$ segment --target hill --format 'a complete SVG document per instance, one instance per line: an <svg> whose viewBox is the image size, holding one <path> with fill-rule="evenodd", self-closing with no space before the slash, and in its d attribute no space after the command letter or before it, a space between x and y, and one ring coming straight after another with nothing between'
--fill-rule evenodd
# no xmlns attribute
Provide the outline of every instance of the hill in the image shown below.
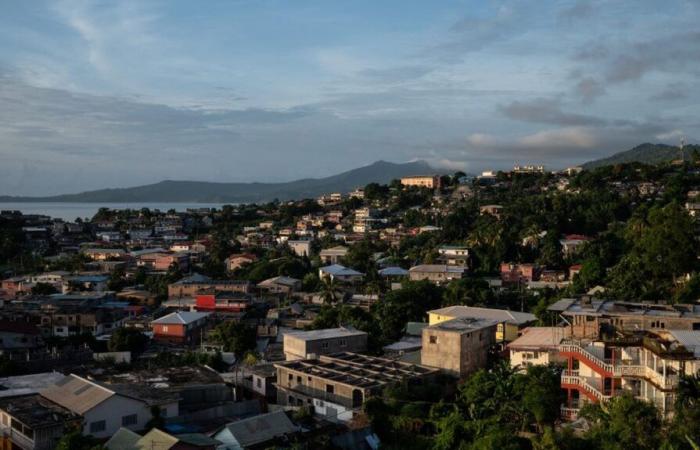
<svg viewBox="0 0 700 450"><path fill-rule="evenodd" d="M679 147L661 144L644 143L626 151L616 153L608 157L588 162L581 166L585 169L591 169L608 165L636 162L648 164L657 164L674 160L680 158L680 152ZM686 159L694 151L700 151L700 145L686 145L684 149Z"/></svg>
<svg viewBox="0 0 700 450"><path fill-rule="evenodd" d="M394 179L411 175L435 173L435 169L431 168L425 161L419 161L407 163L395 163L379 161L372 164L325 178L313 178L281 183L230 183L191 181L176 181L168 180L153 184L127 188L106 189L45 197L24 197L0 196L0 202L67 202L76 203L87 202L96 203L131 202L188 202L211 203L245 203L270 201L274 199L285 200L311 198L330 192L348 192L372 182L387 183Z"/></svg>

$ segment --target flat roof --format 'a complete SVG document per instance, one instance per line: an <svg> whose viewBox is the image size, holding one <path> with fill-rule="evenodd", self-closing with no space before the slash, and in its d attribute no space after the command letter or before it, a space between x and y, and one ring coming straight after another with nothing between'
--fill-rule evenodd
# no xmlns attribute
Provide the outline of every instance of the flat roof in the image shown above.
<svg viewBox="0 0 700 450"><path fill-rule="evenodd" d="M27 426L34 429L39 429L48 427L59 426L70 421L79 419L78 415L48 399L45 398L38 394L4 398L0 399L0 411L1 409Z"/></svg>
<svg viewBox="0 0 700 450"><path fill-rule="evenodd" d="M409 378L437 373L439 369L383 358L346 352L330 355L323 355L316 359L299 360L275 364L276 368L283 368L351 386L363 388L374 388Z"/></svg>
<svg viewBox="0 0 700 450"><path fill-rule="evenodd" d="M551 349L558 348L558 346L565 337L566 332L566 328L560 327L530 327L522 330L522 335L507 345L508 348L516 350L524 350Z"/></svg>
<svg viewBox="0 0 700 450"><path fill-rule="evenodd" d="M480 330L498 325L499 321L491 319L463 317L456 318L428 326L423 330L439 330L451 332L457 332L462 333Z"/></svg>

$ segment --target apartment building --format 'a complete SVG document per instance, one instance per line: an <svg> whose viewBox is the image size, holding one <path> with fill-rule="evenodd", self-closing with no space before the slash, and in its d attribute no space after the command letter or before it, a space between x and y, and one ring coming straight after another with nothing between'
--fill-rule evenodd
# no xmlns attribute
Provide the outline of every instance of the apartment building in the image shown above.
<svg viewBox="0 0 700 450"><path fill-rule="evenodd" d="M285 333L283 339L283 347L286 361L311 358L321 355L343 352L359 352L367 350L367 344L368 334L350 327L342 327L338 328L325 329L302 332L303 331Z"/></svg>
<svg viewBox="0 0 700 450"><path fill-rule="evenodd" d="M465 246L442 246L438 248L439 258L439 262L446 265L467 267L469 260L469 249Z"/></svg>
<svg viewBox="0 0 700 450"><path fill-rule="evenodd" d="M696 375L700 373L700 331L682 330L658 330L642 332L621 334L609 339L577 340L572 339L564 340L559 347L560 355L568 361L561 377L561 387L567 392L567 402L562 408L562 416L567 419L575 419L581 407L587 403L604 401L626 392L638 398L653 403L665 417L671 416L680 375Z"/></svg>
<svg viewBox="0 0 700 450"><path fill-rule="evenodd" d="M422 187L426 188L435 189L440 187L440 177L436 175L421 175L417 176L410 176L401 178L401 183L403 186L416 187Z"/></svg>
<svg viewBox="0 0 700 450"><path fill-rule="evenodd" d="M189 297L193 298L201 291L212 289L216 291L222 291L242 293L251 293L252 283L247 280L212 280L206 277L195 275L168 285L168 297L171 299Z"/></svg>
<svg viewBox="0 0 700 450"><path fill-rule="evenodd" d="M320 258L322 263L330 265L339 264L342 260L348 253L348 248L343 246L335 246L335 247L324 249L320 251Z"/></svg>
<svg viewBox="0 0 700 450"><path fill-rule="evenodd" d="M605 300L600 300L588 297L577 299L563 299L551 305L548 310L558 314L567 321L570 336L577 338L598 338L601 333L612 334L616 332L632 332L640 330L700 330L700 305L684 304L667 305L663 304L625 302Z"/></svg>
<svg viewBox="0 0 700 450"><path fill-rule="evenodd" d="M553 363L560 363L566 360L559 355L559 345L564 338L567 331L565 327L528 327L521 331L521 336L511 342L507 345L511 367L521 369L525 369L530 366L543 365L547 365Z"/></svg>
<svg viewBox="0 0 700 450"><path fill-rule="evenodd" d="M489 319L457 318L425 327L422 331L421 365L442 369L443 372L462 378L486 366L489 349L495 344L497 321Z"/></svg>
<svg viewBox="0 0 700 450"><path fill-rule="evenodd" d="M411 281L427 280L439 284L448 282L455 279L460 279L464 277L466 273L466 269L464 267L452 266L440 264L424 264L411 267L409 270L409 277Z"/></svg>
<svg viewBox="0 0 700 450"><path fill-rule="evenodd" d="M421 383L432 377L438 370L433 368L382 358L350 353L341 353L333 355L323 355L313 359L291 361L275 364L277 371L277 404L285 406L308 406L313 407L314 412L332 422L346 422L351 420L367 399L376 395L380 395L385 386L405 381L412 383Z"/></svg>
<svg viewBox="0 0 700 450"><path fill-rule="evenodd" d="M299 257L310 256L311 252L311 240L302 239L304 240L288 240L287 244L292 251Z"/></svg>

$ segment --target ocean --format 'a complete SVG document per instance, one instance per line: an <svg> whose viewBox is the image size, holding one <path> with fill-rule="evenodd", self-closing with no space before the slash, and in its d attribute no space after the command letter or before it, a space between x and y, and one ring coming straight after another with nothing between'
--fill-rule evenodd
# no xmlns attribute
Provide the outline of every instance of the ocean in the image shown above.
<svg viewBox="0 0 700 450"><path fill-rule="evenodd" d="M161 211L167 211L171 209L178 211L184 211L188 209L201 208L220 208L225 204L219 203L118 203L73 203L51 202L24 202L18 203L10 202L6 203L0 202L0 210L18 210L25 214L40 214L49 216L53 218L60 218L66 221L73 221L77 218L88 219L92 218L99 209L103 207L114 209L137 209L148 208L152 210L157 209Z"/></svg>

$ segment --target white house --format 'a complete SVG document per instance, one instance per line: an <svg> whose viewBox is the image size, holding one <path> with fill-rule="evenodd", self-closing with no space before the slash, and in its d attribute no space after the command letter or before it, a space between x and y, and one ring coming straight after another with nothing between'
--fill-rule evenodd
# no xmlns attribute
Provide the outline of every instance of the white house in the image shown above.
<svg viewBox="0 0 700 450"><path fill-rule="evenodd" d="M71 374L49 387L39 392L41 396L83 417L83 434L101 438L110 437L122 427L134 430L144 429L148 421L152 418L151 407L156 406L160 408L162 417L179 416L178 398L174 397L168 393L141 386L125 385L110 385L102 384Z"/></svg>

